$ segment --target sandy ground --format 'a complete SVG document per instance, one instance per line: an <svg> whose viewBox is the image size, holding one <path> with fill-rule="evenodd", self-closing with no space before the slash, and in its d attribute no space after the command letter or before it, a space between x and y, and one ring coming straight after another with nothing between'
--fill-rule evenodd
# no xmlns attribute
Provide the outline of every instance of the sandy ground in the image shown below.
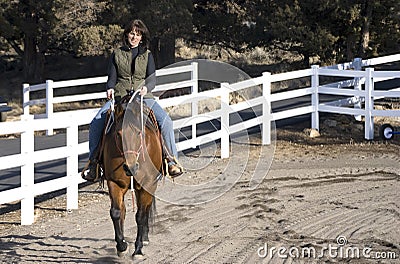
<svg viewBox="0 0 400 264"><path fill-rule="evenodd" d="M324 122L327 126L319 138L309 138L302 127L278 129L275 147L261 146L259 134L253 134L245 144L241 138L232 140L230 159L219 159L218 149L213 157L194 152L186 157L191 159L208 160L200 170L191 169L175 181L175 189L162 182L158 189L164 198L157 200L157 214L153 231L150 235L150 244L144 247L145 258L130 259L133 248L123 259L116 256L113 227L109 214L109 199L106 190L99 190L97 184L81 186L78 210L65 211L65 196L61 195L36 203L36 222L30 226L20 226L19 210L4 211L0 216L0 262L7 263L213 263L400 263L400 136L388 143L378 140L370 142L362 140L363 133L358 130L356 137L352 130L335 134L330 122ZM201 186L186 197L187 204L203 197L210 197L207 201L199 204L183 205L172 204L164 200L175 200L180 184ZM136 232L131 194L127 193L126 200L128 210L125 232L128 242L133 245ZM234 176L235 182L229 190L214 189L200 183L211 181L217 175ZM260 160L267 173L257 188L249 188L249 182ZM274 152L271 166L268 171L268 161Z"/></svg>

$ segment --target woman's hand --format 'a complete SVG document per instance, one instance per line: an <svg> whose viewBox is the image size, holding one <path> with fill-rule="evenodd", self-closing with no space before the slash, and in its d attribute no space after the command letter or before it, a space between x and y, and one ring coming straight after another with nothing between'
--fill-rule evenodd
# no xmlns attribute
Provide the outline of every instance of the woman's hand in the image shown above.
<svg viewBox="0 0 400 264"><path fill-rule="evenodd" d="M145 86L143 86L140 91L140 95L143 96L147 94L147 87Z"/></svg>
<svg viewBox="0 0 400 264"><path fill-rule="evenodd" d="M114 89L110 88L112 89L108 89L106 92L107 94L107 99L111 99L114 98Z"/></svg>

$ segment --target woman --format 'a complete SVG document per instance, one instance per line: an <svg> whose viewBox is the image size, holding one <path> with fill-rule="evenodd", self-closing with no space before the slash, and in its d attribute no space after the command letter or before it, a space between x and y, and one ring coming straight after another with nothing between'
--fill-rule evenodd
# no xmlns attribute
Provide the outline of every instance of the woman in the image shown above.
<svg viewBox="0 0 400 264"><path fill-rule="evenodd" d="M175 141L172 121L168 115L154 99L154 97L149 93L155 86L155 65L153 56L148 48L149 44L149 32L145 24L140 20L133 20L125 27L123 35L124 46L114 51L111 57L108 72L108 79L106 84L108 100L114 98L117 102L126 95L128 90L132 89L135 91L140 90L139 94L143 96L145 104L153 110L159 127L168 151L176 158L178 156ZM102 108L90 124L89 135L89 161L88 170L82 171L82 176L85 180L94 181L98 178L96 170L98 166L99 144L105 123L106 112L110 107L111 101L108 101ZM172 160L168 162L169 167L168 170L171 177L175 177L181 175L184 170Z"/></svg>

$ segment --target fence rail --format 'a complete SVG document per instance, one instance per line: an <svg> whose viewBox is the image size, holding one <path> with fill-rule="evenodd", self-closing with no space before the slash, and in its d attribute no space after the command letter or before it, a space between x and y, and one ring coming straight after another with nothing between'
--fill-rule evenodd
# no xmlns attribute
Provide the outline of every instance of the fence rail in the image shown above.
<svg viewBox="0 0 400 264"><path fill-rule="evenodd" d="M362 71L362 67L400 61L400 54L373 59L365 60L357 59L353 62L327 67L314 66L310 69L276 74L264 73L258 77L234 83L221 83L219 87L206 91L199 91L198 66L196 62L183 66L158 70L156 76L179 74L183 72L190 73L190 78L183 81L169 83L156 86L155 91L160 92L166 89L174 89L178 87L191 87L191 94L171 98L159 99L159 103L164 108L181 104L190 104L191 115L173 121L174 129L191 127L192 136L188 139L177 143L177 147L180 151L216 140L221 140L221 158L229 157L229 135L261 124L262 130L262 144L271 144L271 122L277 120L311 113L311 127L319 130L319 113L324 112L344 114L365 117L365 139L373 139L373 117L378 115L385 116L400 116L400 110L374 110L374 99L386 97L400 97L400 88L387 91L374 91L374 82L387 79L400 78L400 71L375 71L371 68ZM103 83L107 80L104 76L84 79L65 81L56 81L48 80L45 84L31 85L23 84L23 100L24 114L21 121L0 123L0 134L21 133L21 153L13 155L0 157L0 171L16 167L21 167L21 187L0 192L0 204L21 201L21 224L32 224L34 220L34 196L67 188L67 209L76 209L78 205L78 184L82 182L78 172L78 156L88 152L88 142L78 143L78 126L89 124L97 109L90 109L54 113L53 104L59 103L103 98L105 93L96 93L55 97L52 90L56 89L82 85ZM67 168L65 176L57 179L34 184L34 165L37 163L61 158L67 158ZM67 145L58 148L35 151L34 146L35 130L47 130L51 131L56 128L66 128ZM271 87L273 83L295 80L301 78L309 78L311 86L284 92L272 92ZM272 112L271 103L307 96L311 98L308 105L285 110ZM256 86L261 87L262 95L234 105L229 102L230 94ZM230 126L230 114L249 108L261 107L263 113L253 118ZM215 119L220 119L221 127L218 131L211 131L201 136L197 136L197 124ZM219 100L219 107L213 111L199 114L198 107L199 101L208 98ZM323 94L349 96L345 101L354 104L354 109L342 105L344 100L325 103L321 103L318 96ZM46 114L33 116L28 110L31 105L46 104ZM319 85L321 76L351 78L341 82ZM46 91L46 97L30 101L30 92ZM362 109L361 100L366 103Z"/></svg>

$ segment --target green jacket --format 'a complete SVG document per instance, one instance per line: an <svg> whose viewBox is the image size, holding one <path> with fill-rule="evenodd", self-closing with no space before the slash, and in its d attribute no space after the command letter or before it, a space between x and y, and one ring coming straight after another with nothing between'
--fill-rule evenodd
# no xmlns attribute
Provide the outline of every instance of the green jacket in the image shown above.
<svg viewBox="0 0 400 264"><path fill-rule="evenodd" d="M114 59L117 66L117 82L115 86L115 96L119 96L123 97L127 94L127 90L133 89L135 91L141 87L145 84L147 64L148 64L148 58L150 51L148 50L139 49L139 53L135 60L135 71L133 74L131 73L132 53L127 47L122 47L115 50L114 53ZM143 97L148 98L153 98L153 95L149 92Z"/></svg>

